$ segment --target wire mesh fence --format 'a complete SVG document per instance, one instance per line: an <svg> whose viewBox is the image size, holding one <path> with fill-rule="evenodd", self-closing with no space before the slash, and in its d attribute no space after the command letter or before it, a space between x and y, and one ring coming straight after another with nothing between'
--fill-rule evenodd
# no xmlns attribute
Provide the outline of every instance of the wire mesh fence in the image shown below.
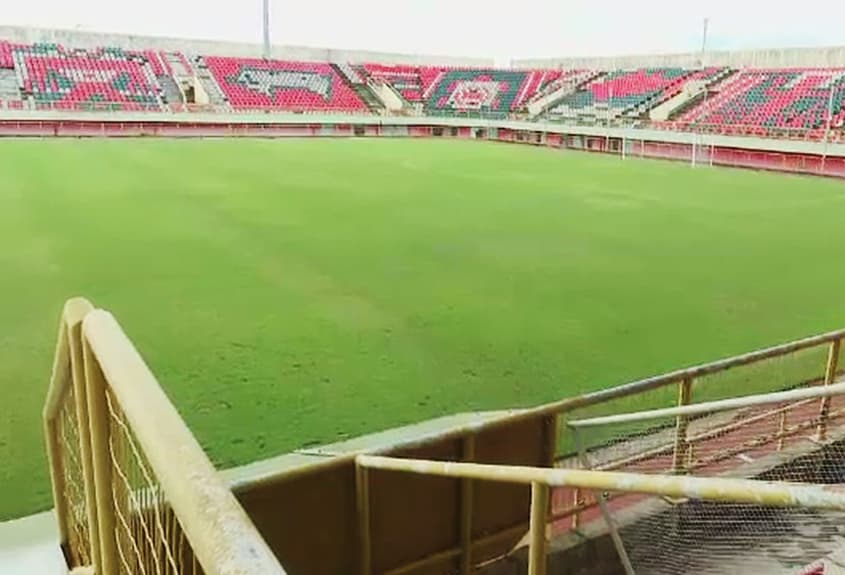
<svg viewBox="0 0 845 575"><path fill-rule="evenodd" d="M56 431L61 449L61 481L67 514L67 551L72 567L91 565L90 531L87 513L82 455L79 450L81 445L76 410L76 397L73 386L69 386L60 407L56 423Z"/></svg>
<svg viewBox="0 0 845 575"><path fill-rule="evenodd" d="M751 478L778 482L839 485L845 476L845 383L819 387L805 387L786 392L596 419L570 422L578 444L580 464L587 469L648 474L679 474L709 477ZM629 573L751 573L792 574L845 546L845 513L747 504L678 500L621 493L581 493L588 507L580 520L597 522L609 532L618 530L617 549L629 562ZM585 439L598 430L600 436L614 438L599 444L588 444ZM632 436L631 423L649 424Z"/></svg>
<svg viewBox="0 0 845 575"><path fill-rule="evenodd" d="M117 521L116 546L121 574L165 575L198 574L202 571L188 544L183 530L151 468L112 393L107 391L106 400L109 422L109 457L112 469L110 491Z"/></svg>
<svg viewBox="0 0 845 575"><path fill-rule="evenodd" d="M828 575L845 572L837 563L837 557L845 544L845 512L770 505L640 496L611 492L601 496L609 498L607 508L625 553L628 575L675 575L679 573L695 573L699 575L795 575L812 572L809 567L823 563L827 565L821 573ZM608 519L598 514L594 521L606 526Z"/></svg>
<svg viewBox="0 0 845 575"><path fill-rule="evenodd" d="M782 451L810 432L822 434L829 418L831 425L841 425L843 401L840 397L826 400L820 399L720 413L689 420L675 418L626 420L610 426L593 427L580 437L584 450L594 458L596 469L660 473L694 472L712 474L733 466L737 460L753 458L773 448ZM668 408L747 395L810 387L834 382L843 373L838 360L842 353L838 339L822 339L809 345L792 347L745 361L711 364L662 378L641 390L635 385L631 386L632 392L562 414L561 435L558 440L556 467L581 468L576 446L576 436L566 422L616 414ZM584 514L596 514L599 503L596 498L576 488L556 488L552 495L552 516L557 531L578 527ZM825 410L831 411L822 428L816 416ZM678 434L683 433L684 441L678 442Z"/></svg>
<svg viewBox="0 0 845 575"><path fill-rule="evenodd" d="M94 308L86 300L76 299L65 304L52 376L44 412L48 454L62 546L70 569L78 567L115 575L270 574L284 575L282 567L201 449L137 352L112 316Z"/></svg>

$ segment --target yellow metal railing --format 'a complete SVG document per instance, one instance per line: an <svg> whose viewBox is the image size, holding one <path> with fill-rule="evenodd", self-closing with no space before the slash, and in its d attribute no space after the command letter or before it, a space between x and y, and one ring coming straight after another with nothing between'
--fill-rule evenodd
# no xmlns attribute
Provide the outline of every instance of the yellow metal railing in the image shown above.
<svg viewBox="0 0 845 575"><path fill-rule="evenodd" d="M677 498L692 498L708 501L743 503L775 507L795 507L818 510L845 511L845 493L830 486L782 483L741 479L708 478L595 471L465 463L360 455L355 459L359 474L367 475L367 469L443 477L531 485L528 567L528 575L542 575L546 574L547 552L546 530L549 519L549 487L574 487L598 491L632 493ZM361 556L368 557L369 531L368 514L364 513L361 525ZM368 506L367 494L359 492L359 506ZM362 575L372 574L371 566L364 561Z"/></svg>
<svg viewBox="0 0 845 575"><path fill-rule="evenodd" d="M484 433L523 422L543 420L546 431L542 438L544 459L550 468L581 467L572 430L566 423L572 420L658 408L675 408L740 396L833 385L842 374L841 345L845 330L839 330L724 359L565 399L537 407L512 411L478 425L454 429L437 437L437 441L462 440L461 462L473 462L475 438ZM755 428L758 435L743 434L748 443L735 443L712 457L721 459L766 444L766 449L779 451L787 439L802 437L802 432L814 432L817 438L823 438L829 424L841 425L845 409L830 404L830 396L840 392L836 387L831 393L819 392L799 393L789 402L764 411L757 409L722 426L701 433L698 426L690 427L687 415L679 416L665 431L665 443L638 449L633 440L628 464L661 456L668 458L668 464L660 473L677 475L706 469L713 462L698 456L690 461L695 446L712 436L731 432L732 428ZM473 516L475 494L472 480L463 479L459 493L460 517L459 533L454 544L390 569L389 575L401 575L430 566L458 562L459 573L470 574L483 547L490 543L526 533L529 525L525 522L476 535ZM568 484L552 486L549 520L555 533L567 531L579 525L585 517L595 516L602 503L590 490ZM359 466L355 481L358 494L357 517L360 525L369 523L371 512L365 502L371 496L368 470ZM383 543L373 539L371 555L368 543L362 546L360 572L367 575L375 561L371 557ZM624 440L625 433L603 438L599 432L592 437L592 448L600 448L606 440ZM609 467L598 467L602 471L624 470L621 459ZM630 431L634 439L647 428L635 425ZM758 423L764 419L775 426L766 430ZM369 537L368 530L361 528L362 537ZM808 408L814 415L805 417Z"/></svg>
<svg viewBox="0 0 845 575"><path fill-rule="evenodd" d="M78 298L67 302L62 317L52 377L44 412L47 449L61 542L70 568L92 566L96 573L137 575L228 574L284 574L284 570L218 474L113 316Z"/></svg>

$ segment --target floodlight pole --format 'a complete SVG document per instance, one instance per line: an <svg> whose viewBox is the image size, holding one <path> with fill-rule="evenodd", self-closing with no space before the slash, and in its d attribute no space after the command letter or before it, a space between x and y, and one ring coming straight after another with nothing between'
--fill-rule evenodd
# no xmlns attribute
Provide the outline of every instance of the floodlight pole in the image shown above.
<svg viewBox="0 0 845 575"><path fill-rule="evenodd" d="M702 70L706 68L705 60L706 56L707 43L709 26L709 17L705 17L703 21L702 41L700 63ZM696 167L697 155L697 142L696 138L697 132L694 131L693 136L691 166ZM702 108L706 113L706 108L709 90L705 79L705 90L704 99L702 104ZM701 139L699 135L698 140Z"/></svg>
<svg viewBox="0 0 845 575"><path fill-rule="evenodd" d="M271 54L270 35L270 0L263 0L263 16L262 20L263 36L263 57L266 59L270 59Z"/></svg>

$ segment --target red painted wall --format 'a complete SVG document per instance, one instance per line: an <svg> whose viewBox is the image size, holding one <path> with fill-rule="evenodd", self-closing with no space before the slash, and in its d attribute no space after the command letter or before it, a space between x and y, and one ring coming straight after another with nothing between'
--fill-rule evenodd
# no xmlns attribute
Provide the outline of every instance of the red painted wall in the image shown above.
<svg viewBox="0 0 845 575"><path fill-rule="evenodd" d="M355 127L347 124L334 126L330 131L318 124L306 125L253 124L90 121L0 121L0 136L47 137L132 137L147 136L170 137L220 137L241 136L264 137L299 137L329 135L340 136L354 136ZM830 176L845 178L845 158L763 151L706 146L697 148L696 159L698 163ZM557 134L546 134L545 145L550 147L580 150L620 155L621 141L598 136L572 136ZM627 142L626 155L630 157L642 157L691 162L692 146L688 144L631 141ZM522 132L506 128L486 131L495 133L495 139L504 142L538 144L538 132L530 131ZM412 137L434 137L434 130L430 125L408 126L408 135ZM373 137L383 134L380 124L363 125L363 135ZM459 126L454 134L461 138L471 138L474 134L474 128ZM451 128L442 129L443 136L451 136Z"/></svg>

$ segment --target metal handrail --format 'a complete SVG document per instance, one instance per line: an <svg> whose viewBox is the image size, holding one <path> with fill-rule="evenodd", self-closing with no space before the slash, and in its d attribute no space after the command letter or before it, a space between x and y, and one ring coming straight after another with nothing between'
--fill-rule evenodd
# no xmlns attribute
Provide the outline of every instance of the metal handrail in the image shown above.
<svg viewBox="0 0 845 575"><path fill-rule="evenodd" d="M155 544L146 533L152 555L173 551L168 572L182 573L181 561L196 561L207 575L284 575L285 571L199 445L124 332L109 313L96 309L85 299L73 299L66 304L62 316L52 376L43 413L53 491L62 546L74 538L70 568L91 566L99 573L133 572L132 558L123 557L117 543L120 538L133 537L127 524L127 516L144 523L143 515L154 511L148 504L154 495L128 478L122 468L121 450L129 449L147 477L164 496L160 504L154 500L155 512L165 511L167 526L154 522L164 539ZM85 493L70 513L67 486ZM115 447L117 440L128 437L128 448ZM74 463L74 477L66 477L66 465ZM63 436L69 426L73 426L71 437ZM176 531L185 537L178 543ZM69 453L78 449L78 456Z"/></svg>
<svg viewBox="0 0 845 575"><path fill-rule="evenodd" d="M736 397L727 399L681 406L643 411L577 420L567 421L567 425L574 428L587 428L608 425L648 421L671 417L688 417L736 409L819 398L828 398L839 395L845 394L845 382L828 386L806 388L766 394Z"/></svg>
<svg viewBox="0 0 845 575"><path fill-rule="evenodd" d="M831 486L780 483L756 480L659 475L598 471L469 463L359 455L356 459L357 473L365 486L369 484L368 474L370 470L378 470L457 479L501 482L531 486L531 501L529 526L528 575L545 575L547 562L546 530L549 518L549 487L574 487L601 492L623 492L679 499L692 499L761 505L776 507L800 507L808 509L845 511L845 493ZM358 492L358 501L363 563L362 574L367 575L371 572L370 553L370 525L368 488ZM603 511L626 573L634 573L624 548L615 525L607 513L606 505L602 499Z"/></svg>

